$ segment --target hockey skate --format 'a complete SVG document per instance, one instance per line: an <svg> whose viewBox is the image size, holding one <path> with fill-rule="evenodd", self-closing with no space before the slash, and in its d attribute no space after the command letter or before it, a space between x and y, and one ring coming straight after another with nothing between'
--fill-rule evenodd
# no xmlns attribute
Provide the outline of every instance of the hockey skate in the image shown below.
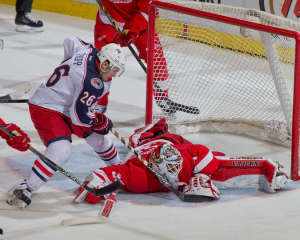
<svg viewBox="0 0 300 240"><path fill-rule="evenodd" d="M35 20L31 15L29 12L27 12L23 14L17 14L16 19L15 17L16 31L21 32L39 32L44 31L44 29L43 22L40 20Z"/></svg>
<svg viewBox="0 0 300 240"><path fill-rule="evenodd" d="M16 206L21 209L27 207L31 202L31 191L27 186L26 182L23 182L13 187L8 193L8 197L7 202L9 205Z"/></svg>
<svg viewBox="0 0 300 240"><path fill-rule="evenodd" d="M292 182L293 181L289 179L286 173L285 173L280 170L283 166L277 162L275 163L277 166L274 175L274 176L271 182L269 182L265 176L266 175L261 175L259 178L259 188L264 191L269 193L273 193L281 189L288 184Z"/></svg>

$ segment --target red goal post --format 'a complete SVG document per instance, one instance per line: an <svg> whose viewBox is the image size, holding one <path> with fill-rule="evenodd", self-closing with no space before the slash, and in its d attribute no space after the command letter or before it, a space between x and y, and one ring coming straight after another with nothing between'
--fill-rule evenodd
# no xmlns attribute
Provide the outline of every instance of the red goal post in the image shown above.
<svg viewBox="0 0 300 240"><path fill-rule="evenodd" d="M201 131L224 132L246 135L287 146L291 149L291 179L296 180L300 179L299 170L299 133L300 57L299 53L300 25L292 21L256 10L238 8L221 5L189 1L181 1L173 0L157 1L153 0L150 5L149 12L148 47L148 62L146 104L146 125L158 118L166 117L171 130L180 134ZM168 89L168 99L190 106L196 106L200 109L200 114L191 114L180 110L170 114L157 107L157 103L161 100L157 94L156 85L163 89ZM154 64L158 64L157 53L158 46L154 36L158 36L167 64L169 78L165 82L155 79Z"/></svg>

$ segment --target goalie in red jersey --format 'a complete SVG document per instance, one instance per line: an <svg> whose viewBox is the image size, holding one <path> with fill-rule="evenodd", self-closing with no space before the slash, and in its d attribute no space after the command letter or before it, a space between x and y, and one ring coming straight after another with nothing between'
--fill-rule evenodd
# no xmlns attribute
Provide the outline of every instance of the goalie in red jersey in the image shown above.
<svg viewBox="0 0 300 240"><path fill-rule="evenodd" d="M220 192L212 181L225 181L234 177L245 175L260 175L259 181L259 185L261 189L267 192L274 192L283 187L290 181L285 173L279 170L281 166L277 163L269 159L262 157L228 157L224 154L219 152L214 152L205 146L198 144L193 144L179 135L170 133L167 126L165 119L161 119L155 124L148 125L135 131L129 138L131 144L138 153L147 161L153 163L170 182L173 186L181 191L186 195L201 199L201 197L215 199L220 198ZM117 179L121 180L124 190L137 193L148 193L153 192L168 191L157 179L153 173L132 153L130 153L123 164L101 168L94 171L85 179L89 187L101 187ZM76 202L86 201L90 203L96 203L100 201L101 197L96 197L80 188L77 195L74 200Z"/></svg>
<svg viewBox="0 0 300 240"><path fill-rule="evenodd" d="M101 2L107 11L113 19L121 32L118 33L103 10L99 9L96 16L96 23L94 29L94 45L99 50L108 43L116 43L123 47L134 44L138 51L140 58L147 62L147 42L148 16L149 0L101 0ZM163 54L163 49L156 33L154 42L156 47L154 53L156 56L154 64L154 79L162 90L166 97L168 97L168 91L167 87L168 73L166 60ZM167 113L172 113L176 111L163 102L164 99L158 91L154 93L155 99L160 107ZM101 105L107 105L107 100L102 99L99 103Z"/></svg>
<svg viewBox="0 0 300 240"><path fill-rule="evenodd" d="M0 137L1 137L6 140L7 144L13 148L14 148L20 151L25 151L29 149L30 147L30 143L29 145L30 139L27 134L20 129L16 124L10 123L6 124L0 117L0 124L15 135L14 137L9 137L9 135L4 132L4 131L0 129Z"/></svg>

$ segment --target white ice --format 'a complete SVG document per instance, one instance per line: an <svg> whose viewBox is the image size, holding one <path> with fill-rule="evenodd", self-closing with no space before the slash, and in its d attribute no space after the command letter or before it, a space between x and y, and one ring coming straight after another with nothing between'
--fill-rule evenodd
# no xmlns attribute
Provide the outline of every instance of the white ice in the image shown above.
<svg viewBox="0 0 300 240"><path fill-rule="evenodd" d="M0 139L0 227L4 232L3 238L7 240L94 239L163 239L167 240L176 239L184 240L193 239L231 239L257 240L262 239L298 239L300 235L299 223L300 219L300 193L299 184L295 183L284 190L275 194L266 194L253 187L223 189L220 201L205 203L182 203L172 193L138 194L120 192L118 196L119 200L112 213L108 222L104 224L65 227L59 224L64 219L74 217L96 216L103 205L72 204L76 185L59 173L33 196L33 202L27 209L19 210L6 204L5 195L11 186L22 181L29 172L35 157L31 152L21 153L8 147L4 141ZM13 87L22 82L29 82L36 86L53 71L54 67L62 60L63 52L62 42L66 36L75 35L89 42L93 42L93 21L34 10L33 15L44 20L46 32L29 34L15 32L14 17L14 7L0 4L0 39L4 39L4 49L0 51L0 89ZM128 65L124 77L114 80L110 97L108 115L123 135L127 136L131 131L144 123L145 107L145 74L127 50ZM230 154L231 148L243 155L265 155L275 160L283 158L289 159L289 149L238 136L215 134L199 134L186 136L191 140ZM82 180L91 171L102 164L83 140L73 137L73 149L71 160L63 167ZM31 137L33 146L39 150L44 149L30 119L27 104L0 104L0 115L6 122L14 122L22 127ZM114 138L122 157L128 151Z"/></svg>

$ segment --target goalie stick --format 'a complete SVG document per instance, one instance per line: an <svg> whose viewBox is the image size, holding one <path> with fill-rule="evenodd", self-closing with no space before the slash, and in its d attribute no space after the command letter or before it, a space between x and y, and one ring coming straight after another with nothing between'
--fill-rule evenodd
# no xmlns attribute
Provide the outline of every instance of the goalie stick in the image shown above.
<svg viewBox="0 0 300 240"><path fill-rule="evenodd" d="M70 173L52 161L43 154L31 146L30 146L29 150L35 154L43 161L48 165L55 169L56 169L64 175L92 194L96 196L101 196L112 193L121 187L121 183L120 181L116 181L100 189L91 188L84 184L77 178L75 177ZM7 134L9 137L13 137L16 135L10 131L4 126L0 124L0 130Z"/></svg>
<svg viewBox="0 0 300 240"><path fill-rule="evenodd" d="M160 183L171 191L181 200L185 202L199 202L215 200L215 199L210 197L197 195L188 195L176 189L169 181L159 170L159 169L155 167L156 166L148 162L137 152L135 150L132 146L125 138L120 135L118 131L114 128L111 128L111 132L129 149L132 153L134 153L139 160L155 175Z"/></svg>
<svg viewBox="0 0 300 240"><path fill-rule="evenodd" d="M178 111L180 111L192 114L199 114L200 112L198 108L197 107L189 106L178 103L175 102L168 98L159 85L154 81L153 83L155 88L156 88L160 96L162 96L164 100L168 107L170 107L171 111L166 107L166 108L163 107L158 104L165 112ZM115 22L114 20L108 12L105 7L100 0L96 0L99 6L105 14L106 16L117 32L121 32L121 31L118 26ZM147 69L146 67L136 52L130 44L127 46L135 58L146 74L147 74Z"/></svg>

